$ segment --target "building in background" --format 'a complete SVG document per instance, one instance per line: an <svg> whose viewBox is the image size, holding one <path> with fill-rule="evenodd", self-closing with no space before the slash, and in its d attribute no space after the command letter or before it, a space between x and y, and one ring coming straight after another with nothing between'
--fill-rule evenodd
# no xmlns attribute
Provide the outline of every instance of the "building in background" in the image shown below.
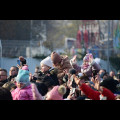
<svg viewBox="0 0 120 120"><path fill-rule="evenodd" d="M44 47L42 43L47 40L46 35L46 27L43 21L44 20L0 20L0 38L2 45L2 53L3 57L17 57L23 55L21 56L28 57L33 57L38 55L39 54L46 54L45 49L48 50L45 48Z"/></svg>

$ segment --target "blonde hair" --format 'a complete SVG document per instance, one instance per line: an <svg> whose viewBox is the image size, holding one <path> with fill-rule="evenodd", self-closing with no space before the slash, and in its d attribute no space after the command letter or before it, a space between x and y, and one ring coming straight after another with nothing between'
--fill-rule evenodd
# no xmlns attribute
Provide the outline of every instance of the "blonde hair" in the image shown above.
<svg viewBox="0 0 120 120"><path fill-rule="evenodd" d="M62 95L64 95L66 92L66 87L62 85L60 87L59 85L58 92Z"/></svg>

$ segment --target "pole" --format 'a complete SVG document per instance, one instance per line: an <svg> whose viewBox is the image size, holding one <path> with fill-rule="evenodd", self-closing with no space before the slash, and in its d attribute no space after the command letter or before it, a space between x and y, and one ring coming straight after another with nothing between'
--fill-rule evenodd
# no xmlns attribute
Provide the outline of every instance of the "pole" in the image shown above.
<svg viewBox="0 0 120 120"><path fill-rule="evenodd" d="M110 72L109 69L109 43L110 31L110 20L108 20L108 36L107 49L107 71Z"/></svg>
<svg viewBox="0 0 120 120"><path fill-rule="evenodd" d="M30 59L32 56L32 47L31 49L32 45L32 28L33 22L34 21L30 20L30 25L31 29L30 36Z"/></svg>

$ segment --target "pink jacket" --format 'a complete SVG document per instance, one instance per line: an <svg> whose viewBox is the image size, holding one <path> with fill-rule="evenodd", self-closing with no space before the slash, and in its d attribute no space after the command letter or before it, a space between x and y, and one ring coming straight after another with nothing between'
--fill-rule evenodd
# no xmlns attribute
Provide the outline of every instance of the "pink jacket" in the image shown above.
<svg viewBox="0 0 120 120"><path fill-rule="evenodd" d="M31 85L28 86L22 89L18 88L17 88L13 91L11 93L14 101L15 100L33 100L33 96L32 89Z"/></svg>

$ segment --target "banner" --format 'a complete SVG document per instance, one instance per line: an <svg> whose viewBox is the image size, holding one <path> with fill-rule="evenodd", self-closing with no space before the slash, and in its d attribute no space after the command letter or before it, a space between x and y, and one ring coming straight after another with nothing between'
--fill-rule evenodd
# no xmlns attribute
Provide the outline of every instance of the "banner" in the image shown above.
<svg viewBox="0 0 120 120"><path fill-rule="evenodd" d="M118 20L116 21L115 22L115 26L113 36L113 47L117 49L120 49L120 29L119 20Z"/></svg>

